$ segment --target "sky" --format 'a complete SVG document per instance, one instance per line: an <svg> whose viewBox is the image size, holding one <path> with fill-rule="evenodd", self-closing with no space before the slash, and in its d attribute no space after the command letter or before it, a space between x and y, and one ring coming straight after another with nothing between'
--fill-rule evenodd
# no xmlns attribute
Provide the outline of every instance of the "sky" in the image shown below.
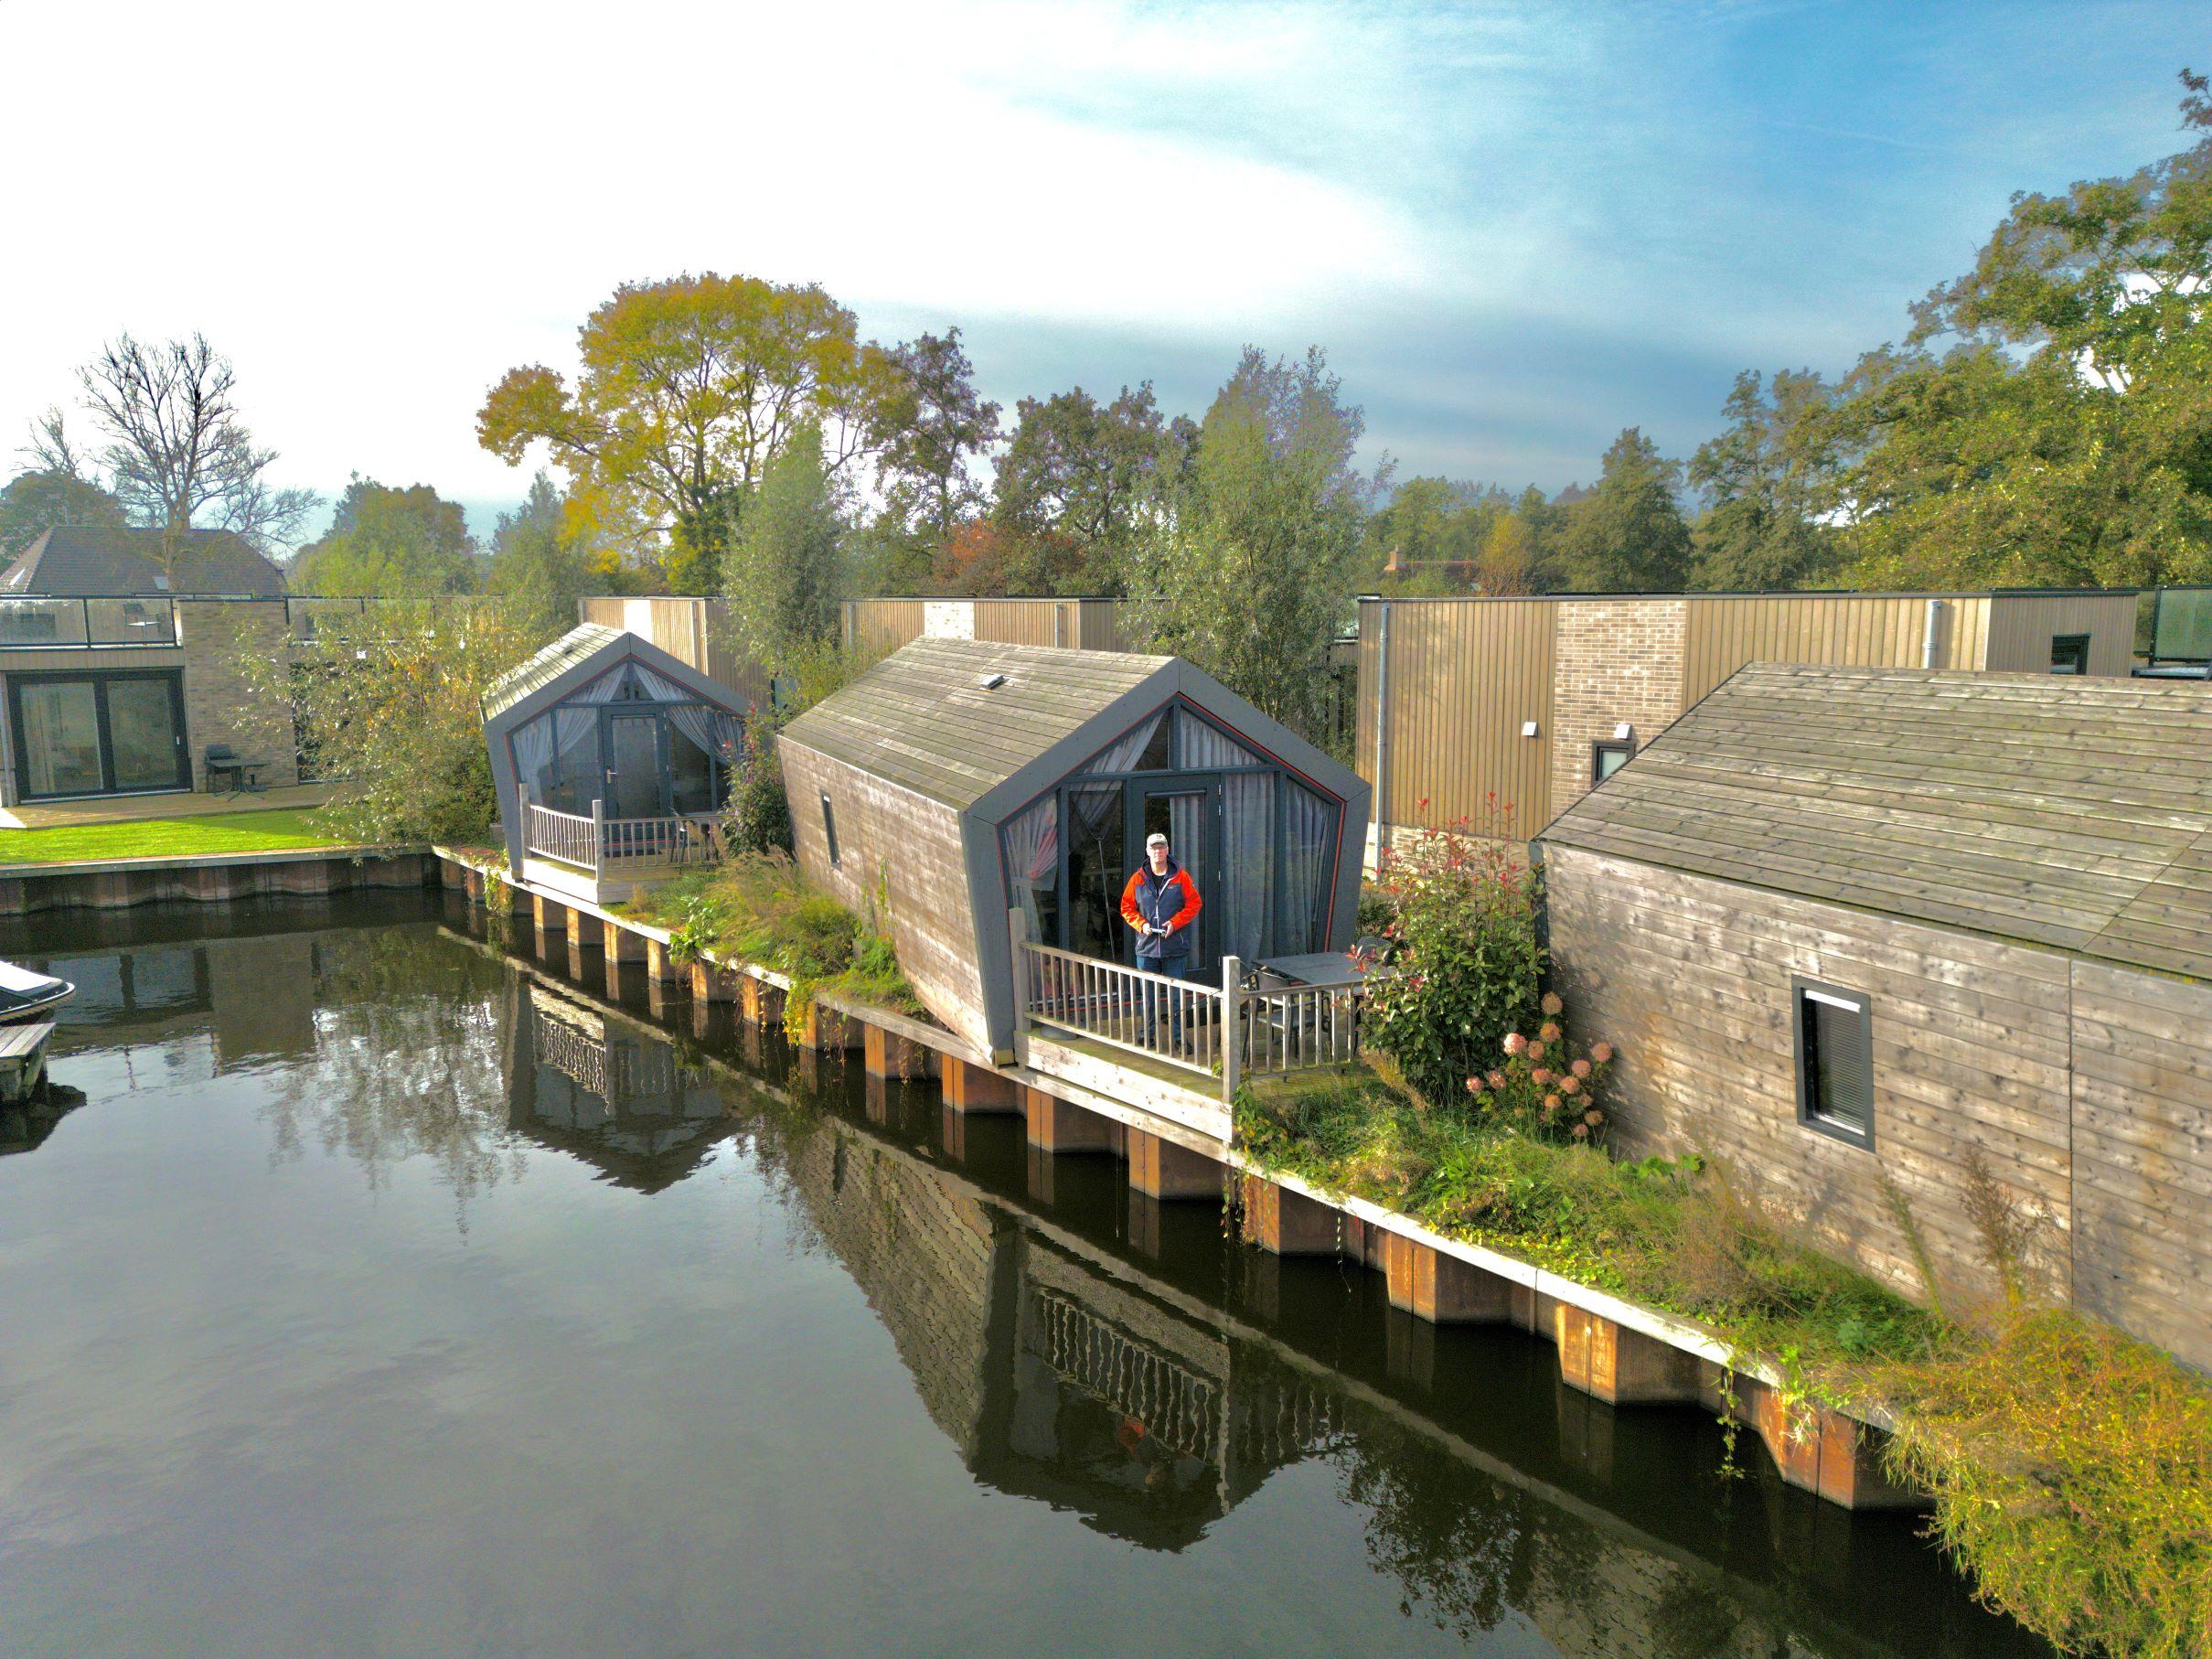
<svg viewBox="0 0 2212 1659"><path fill-rule="evenodd" d="M9 132L0 160L0 471L9 476L40 410L74 401L76 369L122 329L155 339L199 330L237 365L240 404L258 440L282 452L273 477L335 496L353 472L463 500L479 530L529 480L476 444L473 419L486 389L514 364L573 369L577 325L621 283L707 270L823 285L883 342L958 326L985 393L1005 405L1079 384L1103 396L1149 378L1168 410L1201 413L1246 342L1288 355L1319 343L1369 422L1366 460L1515 487L1589 479L1617 431L1635 423L1679 455L1710 436L1739 369L1837 370L1907 327L1909 302L1969 264L2014 192L2127 171L2178 148L2176 70L2212 67L2212 29L2200 2L1799 4L1750 0L1420 5L839 0L839 5L388 1L374 6L0 0L0 70Z"/></svg>

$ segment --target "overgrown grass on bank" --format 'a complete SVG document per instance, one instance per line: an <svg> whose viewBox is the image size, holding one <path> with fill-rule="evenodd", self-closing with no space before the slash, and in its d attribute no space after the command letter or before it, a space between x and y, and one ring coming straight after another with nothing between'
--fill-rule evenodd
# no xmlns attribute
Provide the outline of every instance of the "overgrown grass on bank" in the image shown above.
<svg viewBox="0 0 2212 1659"><path fill-rule="evenodd" d="M1961 1561L1982 1599L2069 1653L2183 1656L2212 1654L2212 1390L2166 1354L2071 1312L2003 1300L1952 1320L1918 1306L1819 1252L1731 1190L1723 1172L1694 1161L1619 1162L1592 1146L1547 1144L1431 1106L1373 1076L1238 1103L1237 1134L1258 1164L1400 1212L1440 1234L1512 1253L1549 1270L1704 1323L1744 1353L1762 1356L1809 1398L1880 1407L1897 1427L1887 1452L1895 1473L1933 1498L1932 1534Z"/></svg>
<svg viewBox="0 0 2212 1659"><path fill-rule="evenodd" d="M175 819L155 819L52 828L0 830L0 864L73 862L125 859L199 856L326 848L356 844L358 838L337 831L309 810L272 809Z"/></svg>
<svg viewBox="0 0 2212 1659"><path fill-rule="evenodd" d="M808 883L787 855L772 852L741 854L721 865L674 878L631 905L633 915L670 931L672 950L680 958L695 958L704 952L768 969L791 979L785 1022L796 1031L819 992L828 990L903 1013L921 1014L922 1006L899 968L890 939L865 915L856 915Z"/></svg>
<svg viewBox="0 0 2212 1659"><path fill-rule="evenodd" d="M1371 1076L1239 1104L1235 1123L1242 1146L1262 1165L1395 1210L1445 1236L1499 1249L1569 1278L1707 1324L1744 1349L1778 1356L1839 1389L1848 1370L1883 1360L1922 1359L1940 1351L1952 1333L1944 1322L1864 1276L1790 1239L1769 1219L1737 1199L1720 1172L1694 1159L1622 1163L1587 1144L1552 1144L1484 1127L1458 1110L1429 1108Z"/></svg>

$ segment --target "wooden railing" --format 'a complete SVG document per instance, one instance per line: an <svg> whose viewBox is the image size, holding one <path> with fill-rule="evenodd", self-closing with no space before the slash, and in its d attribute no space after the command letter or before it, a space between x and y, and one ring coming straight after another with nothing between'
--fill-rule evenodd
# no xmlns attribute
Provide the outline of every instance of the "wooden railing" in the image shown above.
<svg viewBox="0 0 2212 1659"><path fill-rule="evenodd" d="M598 866L598 841L595 818L558 811L534 803L525 803L525 851L579 865L596 872Z"/></svg>
<svg viewBox="0 0 2212 1659"><path fill-rule="evenodd" d="M1242 1077L1309 1070L1355 1061L1360 1054L1362 987L1358 978L1307 985L1259 980L1250 985L1241 959L1225 956L1219 985L1169 977L1042 945L1029 938L1026 914L1016 908L1010 915L1019 1018L1023 1027L1050 1026L1219 1082L1222 1101L1233 1101Z"/></svg>
<svg viewBox="0 0 2212 1659"><path fill-rule="evenodd" d="M713 862L720 847L711 823L684 816L613 819L604 816L603 802L595 800L590 816L558 811L531 802L525 802L525 851L559 860L602 875L610 866L647 862L679 866Z"/></svg>

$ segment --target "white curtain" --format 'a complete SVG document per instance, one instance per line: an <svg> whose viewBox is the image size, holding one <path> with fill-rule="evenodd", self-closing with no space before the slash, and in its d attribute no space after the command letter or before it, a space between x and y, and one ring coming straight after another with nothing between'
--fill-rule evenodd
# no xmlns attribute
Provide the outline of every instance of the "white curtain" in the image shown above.
<svg viewBox="0 0 2212 1659"><path fill-rule="evenodd" d="M1266 937L1267 907L1275 884L1275 777L1273 774L1233 774L1224 779L1224 820L1220 948L1250 963L1261 955Z"/></svg>
<svg viewBox="0 0 2212 1659"><path fill-rule="evenodd" d="M1327 898L1330 875L1330 858L1341 807L1287 779L1284 793L1286 869L1281 889L1282 905L1277 929L1277 948L1287 954L1312 952L1326 948L1327 919L1320 912Z"/></svg>
<svg viewBox="0 0 2212 1659"><path fill-rule="evenodd" d="M1175 724L1173 766L1179 770L1204 770L1268 765L1266 759L1196 716L1185 713Z"/></svg>
<svg viewBox="0 0 2212 1659"><path fill-rule="evenodd" d="M1130 771L1148 745L1160 720L1166 716L1164 709L1134 728L1091 763L1079 769L1078 776L1127 773Z"/></svg>
<svg viewBox="0 0 2212 1659"><path fill-rule="evenodd" d="M545 781L542 775L552 758L555 738L552 715L547 713L527 722L511 734L519 790L524 798L541 800Z"/></svg>
<svg viewBox="0 0 2212 1659"><path fill-rule="evenodd" d="M1011 903L1021 905L1028 918L1031 938L1046 945L1057 945L1055 918L1050 907L1056 897L1059 860L1057 797L1048 796L1008 823L1004 831L1004 850Z"/></svg>

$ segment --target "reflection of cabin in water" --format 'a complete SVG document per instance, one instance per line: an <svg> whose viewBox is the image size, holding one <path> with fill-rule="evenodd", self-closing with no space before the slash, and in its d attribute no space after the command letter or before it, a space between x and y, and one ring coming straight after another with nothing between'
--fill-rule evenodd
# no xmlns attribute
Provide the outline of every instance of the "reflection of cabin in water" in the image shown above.
<svg viewBox="0 0 2212 1659"><path fill-rule="evenodd" d="M1010 1050L1016 1022L1009 910L1023 910L1034 940L1091 957L1130 963L1135 941L1117 907L1149 833L1163 831L1205 897L1190 968L1194 979L1215 976L1224 955L1249 962L1344 949L1351 942L1368 787L1350 771L1181 658L924 638L904 648L791 723L779 739L800 862L809 875L857 909L881 890L903 968L933 1014L994 1052Z"/></svg>
<svg viewBox="0 0 2212 1659"><path fill-rule="evenodd" d="M662 1191L687 1177L730 1132L726 1096L710 1073L685 1065L671 1043L647 1028L630 1025L516 973L509 980L508 1084L511 1127L593 1165L615 1184L648 1193Z"/></svg>
<svg viewBox="0 0 2212 1659"><path fill-rule="evenodd" d="M637 635L587 624L579 626L495 681L482 698L486 739L511 871L538 885L595 903L615 902L673 868L711 855L712 820L723 805L749 709L739 696Z"/></svg>

